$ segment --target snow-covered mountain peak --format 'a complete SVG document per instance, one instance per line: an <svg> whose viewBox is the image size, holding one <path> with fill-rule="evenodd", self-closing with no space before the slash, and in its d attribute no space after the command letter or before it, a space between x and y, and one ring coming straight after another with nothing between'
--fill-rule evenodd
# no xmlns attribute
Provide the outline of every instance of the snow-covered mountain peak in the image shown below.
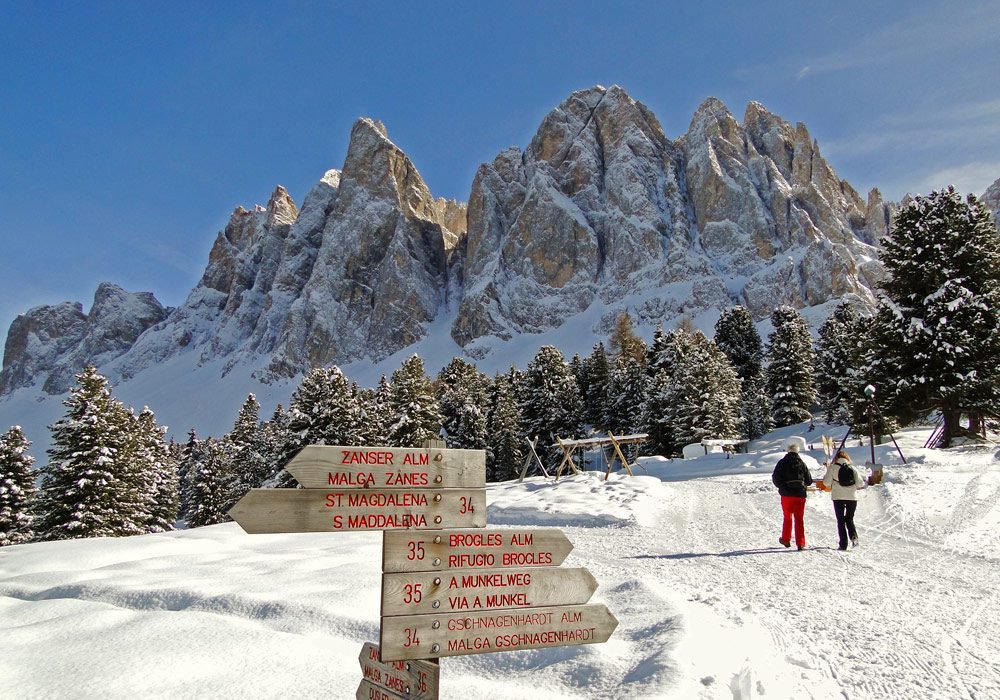
<svg viewBox="0 0 1000 700"><path fill-rule="evenodd" d="M437 352L462 353L478 360L502 358L525 333L545 337L572 326L573 351L586 351L607 335L616 316L627 309L643 334L686 317L709 329L722 308L741 303L762 320L779 304L820 308L847 295L869 302L881 270L874 247L888 229L893 209L874 190L865 201L833 172L803 124L793 126L758 103L748 104L741 124L718 98L707 98L679 139L669 139L653 112L618 85L577 90L545 115L529 144L504 150L477 170L467 204L434 198L418 170L380 122L364 117L354 123L342 169L328 170L304 198L300 211L284 187L276 187L265 207L237 208L214 244L202 279L179 309L145 315L151 322L100 368L116 383L132 380L171 360L205 373L206 398L214 381L236 369L265 383L292 378L318 365L362 363L371 368L435 334ZM56 306L10 330L0 393L27 386L56 365L78 371L86 358L73 352L94 329L79 307ZM450 357L427 357L429 367L443 365Z"/></svg>

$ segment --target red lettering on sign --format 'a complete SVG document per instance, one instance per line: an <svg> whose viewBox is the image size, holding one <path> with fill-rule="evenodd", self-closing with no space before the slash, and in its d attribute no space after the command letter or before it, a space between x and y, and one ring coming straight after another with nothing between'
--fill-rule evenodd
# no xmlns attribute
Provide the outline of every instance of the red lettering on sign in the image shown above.
<svg viewBox="0 0 1000 700"><path fill-rule="evenodd" d="M454 533L449 536L449 543L451 547L485 547L502 546L502 535L499 533L491 533L487 534L479 533Z"/></svg>
<svg viewBox="0 0 1000 700"><path fill-rule="evenodd" d="M373 485L375 482L373 474L364 472L353 473L337 472L328 472L328 486L360 486L365 487Z"/></svg>
<svg viewBox="0 0 1000 700"><path fill-rule="evenodd" d="M427 472L415 473L391 472L385 472L385 486L425 486L429 485L429 478Z"/></svg>
<svg viewBox="0 0 1000 700"><path fill-rule="evenodd" d="M350 464L379 465L393 464L393 456L392 452L386 451L362 451L342 450L342 459L341 463L346 465Z"/></svg>
<svg viewBox="0 0 1000 700"><path fill-rule="evenodd" d="M551 565L553 561L552 552L505 552L502 556L503 566L538 566Z"/></svg>
<svg viewBox="0 0 1000 700"><path fill-rule="evenodd" d="M531 573L514 573L498 572L490 574L477 574L463 575L461 579L462 588L495 587L526 586L531 584Z"/></svg>
<svg viewBox="0 0 1000 700"><path fill-rule="evenodd" d="M491 553L487 554L469 554L449 555L448 559L448 563L449 568L492 568L495 564L495 555Z"/></svg>
<svg viewBox="0 0 1000 700"><path fill-rule="evenodd" d="M340 506L343 493L327 493L325 501L326 501L326 506L327 508Z"/></svg>
<svg viewBox="0 0 1000 700"><path fill-rule="evenodd" d="M409 465L429 465L429 455L426 453L417 453L419 454L405 453L403 463Z"/></svg>

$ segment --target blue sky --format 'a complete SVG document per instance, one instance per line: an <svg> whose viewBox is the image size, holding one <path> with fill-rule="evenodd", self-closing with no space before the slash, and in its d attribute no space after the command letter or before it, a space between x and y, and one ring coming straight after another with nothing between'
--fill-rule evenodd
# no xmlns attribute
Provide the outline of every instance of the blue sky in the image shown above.
<svg viewBox="0 0 1000 700"><path fill-rule="evenodd" d="M213 241L236 205L264 204L276 184L286 185L297 203L327 169L342 166L351 125L359 115L378 118L419 169L435 195L466 200L475 169L508 145L526 146L543 116L574 90L617 83L653 110L671 139L684 133L697 106L709 95L721 98L740 119L748 101L757 100L791 123L804 122L839 175L864 193L876 185L891 199L951 184L979 195L1000 173L1000 2L755 2L751 3L595 2L151 2L0 2L0 340L16 315L36 305L71 300L89 308L97 283L107 279L133 291L152 291L164 304L179 305L201 276Z"/></svg>

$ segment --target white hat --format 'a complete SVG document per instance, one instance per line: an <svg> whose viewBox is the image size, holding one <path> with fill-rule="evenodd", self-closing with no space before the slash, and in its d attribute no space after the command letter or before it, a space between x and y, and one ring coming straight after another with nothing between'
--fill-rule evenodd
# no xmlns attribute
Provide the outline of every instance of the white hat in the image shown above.
<svg viewBox="0 0 1000 700"><path fill-rule="evenodd" d="M800 447L798 443L790 443L787 447L787 451L789 452L793 452L798 453L800 449Z"/></svg>

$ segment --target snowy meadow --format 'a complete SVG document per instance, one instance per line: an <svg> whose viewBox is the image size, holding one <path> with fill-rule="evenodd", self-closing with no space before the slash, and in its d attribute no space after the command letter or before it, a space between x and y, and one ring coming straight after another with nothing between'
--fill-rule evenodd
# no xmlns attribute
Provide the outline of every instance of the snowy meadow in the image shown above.
<svg viewBox="0 0 1000 700"><path fill-rule="evenodd" d="M798 425L769 434L738 456L708 455L689 460L642 458L635 476L588 472L555 481L537 477L487 486L489 526L559 527L575 546L563 566L587 567L600 584L591 602L606 604L621 624L605 644L445 658L441 664L441 698L983 698L1000 696L1000 633L994 622L1000 612L1000 464L991 445L922 450L930 430L908 430L897 436L908 463L903 465L891 444L876 447L885 469L885 483L862 490L857 517L861 546L839 552L830 497L811 492L806 511L807 550L786 550L777 543L781 507L769 477L789 435L803 435L813 448L803 454L815 476L823 475L820 434L843 435L844 428ZM0 698L353 698L361 677L358 655L364 642L379 640L380 532L250 535L230 523L162 534L35 543L0 548ZM857 464L867 461L870 449L852 438L847 444Z"/></svg>

